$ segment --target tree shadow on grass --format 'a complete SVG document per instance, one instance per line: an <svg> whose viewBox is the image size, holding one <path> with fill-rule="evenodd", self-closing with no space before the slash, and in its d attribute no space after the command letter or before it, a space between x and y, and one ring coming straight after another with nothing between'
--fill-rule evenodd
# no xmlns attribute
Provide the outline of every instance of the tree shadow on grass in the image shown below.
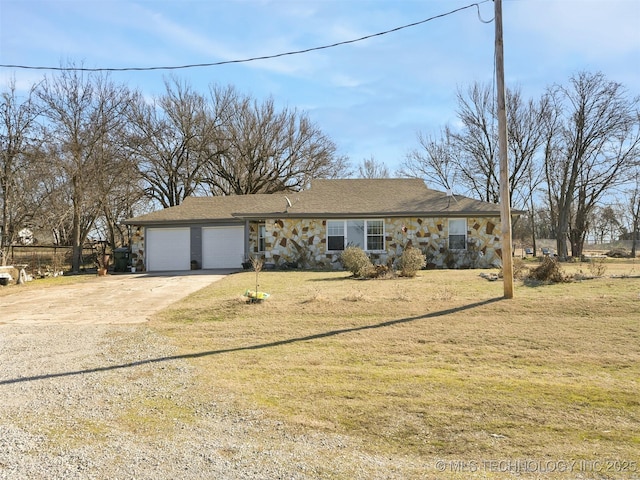
<svg viewBox="0 0 640 480"><path fill-rule="evenodd" d="M154 358L116 365L105 366L65 372L53 373L10 379L0 380L0 385L4 385L87 374L131 368L144 365L180 360L198 358L244 351L258 350L286 345L299 342L304 342L361 331L378 329L433 318L437 318L477 308L503 300L503 296L493 298L461 306L429 313L422 315L386 321L374 324L348 328L331 330L301 337L296 337L259 344L223 349Z"/></svg>

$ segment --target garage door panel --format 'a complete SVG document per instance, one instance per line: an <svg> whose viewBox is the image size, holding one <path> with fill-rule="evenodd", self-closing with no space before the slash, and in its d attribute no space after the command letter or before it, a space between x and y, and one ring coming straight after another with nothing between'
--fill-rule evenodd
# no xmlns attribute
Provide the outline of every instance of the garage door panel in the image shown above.
<svg viewBox="0 0 640 480"><path fill-rule="evenodd" d="M237 268L241 267L244 255L244 226L226 227L207 227L202 229L202 244L203 268Z"/></svg>
<svg viewBox="0 0 640 480"><path fill-rule="evenodd" d="M147 270L152 271L165 271L188 270L190 267L190 228L147 228L146 241Z"/></svg>

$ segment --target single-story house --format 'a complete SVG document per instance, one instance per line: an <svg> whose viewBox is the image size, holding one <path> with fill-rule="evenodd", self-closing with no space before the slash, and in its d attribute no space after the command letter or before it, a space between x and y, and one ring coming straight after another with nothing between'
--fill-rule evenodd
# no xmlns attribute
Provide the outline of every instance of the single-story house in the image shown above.
<svg viewBox="0 0 640 480"><path fill-rule="evenodd" d="M323 179L313 181L309 189L298 192L210 197L189 197L180 205L129 219L125 223L133 228L132 251L133 265L151 271L187 270L191 268L239 268L253 256L261 256L265 263L276 267L327 268L341 268L340 253L349 245L361 246L376 263L388 264L397 260L405 248L414 247L425 252L430 267L466 268L499 266L501 262L500 214L498 205L429 189L421 179Z"/></svg>

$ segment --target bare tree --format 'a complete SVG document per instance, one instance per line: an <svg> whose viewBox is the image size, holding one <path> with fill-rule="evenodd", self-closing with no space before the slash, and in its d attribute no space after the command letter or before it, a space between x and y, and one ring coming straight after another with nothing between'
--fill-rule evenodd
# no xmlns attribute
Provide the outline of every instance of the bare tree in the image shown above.
<svg viewBox="0 0 640 480"><path fill-rule="evenodd" d="M531 239L533 250L533 256L537 255L536 218L535 194L544 180L544 171L542 163L538 158L546 139L544 126L552 112L545 96L538 102L522 100L519 90L507 90L508 113L508 140L510 164L514 171L510 171L510 182L512 193L512 204L526 206L529 212L527 219L530 224Z"/></svg>
<svg viewBox="0 0 640 480"><path fill-rule="evenodd" d="M100 238L107 239L112 248L129 245L131 241L129 227L125 226L123 221L145 211L139 207L149 202L144 190L136 164L125 157L117 163L119 179L105 196L102 210L96 219L96 228L100 233Z"/></svg>
<svg viewBox="0 0 640 480"><path fill-rule="evenodd" d="M37 157L34 152L37 148L33 139L37 126L37 121L39 110L34 98L32 88L22 100L16 93L15 82L12 81L6 90L0 94L0 199L1 213L0 236L0 264L5 264L8 254L8 247L14 242L19 229L26 226L34 216L40 202L33 196L37 190L36 177L33 176L35 169L33 163Z"/></svg>
<svg viewBox="0 0 640 480"><path fill-rule="evenodd" d="M420 147L411 151L407 155L398 172L399 175L404 176L424 179L428 185L442 188L448 191L458 192L459 188L458 182L460 174L459 161L459 153L451 140L449 128L445 128L438 139L419 132L418 139Z"/></svg>
<svg viewBox="0 0 640 480"><path fill-rule="evenodd" d="M637 246L640 239L640 165L636 165L632 178L632 187L626 191L627 196L626 203L626 209L630 223L629 234L632 242L631 247L631 257L635 259L637 252Z"/></svg>
<svg viewBox="0 0 640 480"><path fill-rule="evenodd" d="M65 189L60 198L68 201L70 243L73 247L72 270L78 272L81 262L83 245L97 217L103 208L106 196L118 179L120 172L115 163L120 159L118 143L123 137L127 109L130 102L130 92L123 86L114 84L107 75L98 75L68 70L55 77L46 78L38 89L37 93L44 106L44 114L47 120L46 153L51 161L51 176L57 184L52 187Z"/></svg>
<svg viewBox="0 0 640 480"><path fill-rule="evenodd" d="M358 166L358 174L359 178L375 179L378 178L389 178L390 176L388 169L384 163L376 161L372 155L369 159L363 159L361 163Z"/></svg>
<svg viewBox="0 0 640 480"><path fill-rule="evenodd" d="M199 192L220 195L263 193L300 189L308 184L312 178L338 177L346 173L346 159L336 156L336 146L303 114L286 109L277 111L273 99L260 103L237 92L234 87L211 86L208 98L196 92L187 84L173 79L165 82L166 93L150 102L138 96L132 110L129 140L129 148L137 163L148 197L158 202L165 208L180 204L184 198Z"/></svg>
<svg viewBox="0 0 640 480"><path fill-rule="evenodd" d="M553 223L551 219L551 209L546 205L541 205L536 208L534 214L536 218L532 224L535 225L535 238L554 238L554 227Z"/></svg>
<svg viewBox="0 0 640 480"><path fill-rule="evenodd" d="M447 126L438 139L420 133L418 137L420 148L410 152L402 167L401 174L421 177L448 190L466 190L485 201L497 203L500 197L497 123L494 98L490 86L476 83L465 92L457 91L458 105L457 113L462 125L460 131ZM509 134L509 177L510 195L512 203L524 206L532 201L531 192L540 182L539 165L534 162L544 141L541 123L546 113L546 104L523 100L519 90L508 90L507 95Z"/></svg>
<svg viewBox="0 0 640 480"><path fill-rule="evenodd" d="M621 84L607 80L602 73L589 73L583 72L571 77L569 87L556 86L549 89L548 96L555 110L546 126L545 169L548 188L549 203L554 211L558 256L565 260L568 256L566 240L570 240L572 257L580 257L589 227L589 216L602 197L622 179L637 156L640 143L640 125L637 112L639 100L629 98Z"/></svg>
<svg viewBox="0 0 640 480"><path fill-rule="evenodd" d="M615 206L609 205L604 206L596 206L590 214L589 230L592 234L595 243L605 243L612 242L619 238L623 232L622 228L622 224L620 220L622 216L619 205Z"/></svg>
<svg viewBox="0 0 640 480"><path fill-rule="evenodd" d="M449 131L449 134L459 153L459 169L462 180L483 200L498 204L500 197L497 123L495 100L491 86L474 83L465 94L458 92L458 116L464 126L460 132ZM529 201L531 181L537 177L533 169L537 167L534 162L544 139L541 123L546 113L546 104L523 99L519 89L508 89L506 99L508 116L509 182L510 197L512 204L523 206Z"/></svg>
<svg viewBox="0 0 640 480"><path fill-rule="evenodd" d="M510 182L512 199L512 203L516 205L525 205L533 201L533 194L543 180L543 171L541 163L536 161L545 140L544 131L544 123L549 114L549 106L545 98L538 102L531 100L525 101L522 97L519 89L507 90L507 98L508 142L510 165Z"/></svg>
<svg viewBox="0 0 640 480"><path fill-rule="evenodd" d="M498 204L500 198L499 175L499 160L497 155L498 143L496 112L496 106L490 86L475 83L464 93L459 89L457 93L458 105L457 114L463 126L460 131L449 130L449 135L459 155L458 162L459 173L462 181L482 200Z"/></svg>
<svg viewBox="0 0 640 480"><path fill-rule="evenodd" d="M186 83L175 79L165 81L165 93L149 102L141 95L136 96L131 113L130 130L128 145L131 153L137 162L139 171L145 185L145 191L148 197L159 202L165 208L178 205L188 196L194 194L200 186L206 158L204 150L209 120L206 101L202 95L197 93Z"/></svg>
<svg viewBox="0 0 640 480"><path fill-rule="evenodd" d="M247 96L236 95L226 111L222 137L218 136L209 157L204 181L214 195L237 195L259 193L271 193L290 190L299 190L307 186L313 178L334 178L347 175L347 163L345 158L337 155L335 144L313 124L306 114L287 109L278 110L272 98L261 103Z"/></svg>

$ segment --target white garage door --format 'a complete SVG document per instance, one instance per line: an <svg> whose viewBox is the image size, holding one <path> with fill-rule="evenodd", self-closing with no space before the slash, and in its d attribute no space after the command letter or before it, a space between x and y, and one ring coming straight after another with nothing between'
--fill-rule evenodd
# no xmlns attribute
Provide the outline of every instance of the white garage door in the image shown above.
<svg viewBox="0 0 640 480"><path fill-rule="evenodd" d="M148 271L165 271L190 270L190 230L187 226L186 228L148 228L146 235L146 267Z"/></svg>
<svg viewBox="0 0 640 480"><path fill-rule="evenodd" d="M234 227L206 227L202 229L202 254L203 268L240 268L244 255L244 226Z"/></svg>

